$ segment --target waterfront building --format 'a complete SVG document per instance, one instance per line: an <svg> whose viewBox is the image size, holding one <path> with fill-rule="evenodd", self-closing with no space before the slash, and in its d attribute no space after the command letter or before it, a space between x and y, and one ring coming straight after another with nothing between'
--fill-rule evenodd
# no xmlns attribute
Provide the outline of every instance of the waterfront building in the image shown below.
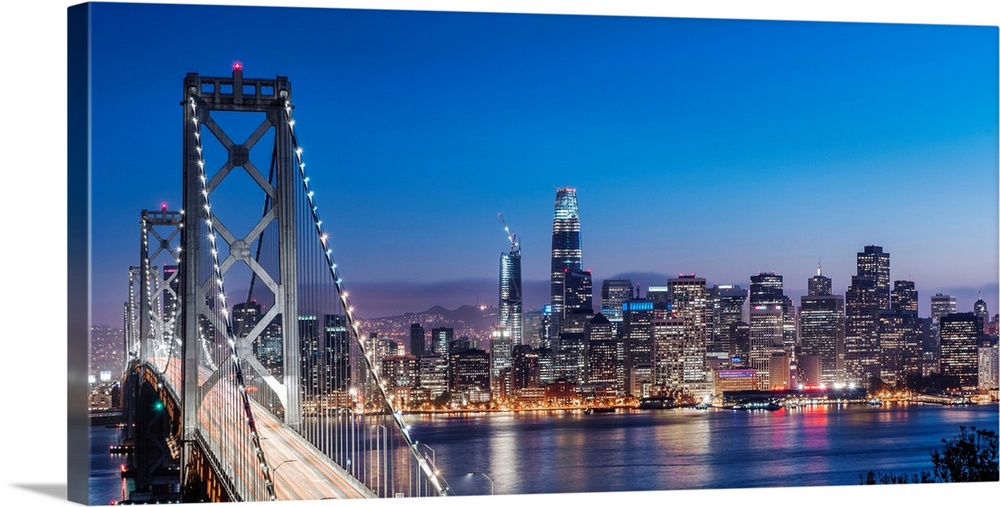
<svg viewBox="0 0 1000 507"><path fill-rule="evenodd" d="M895 309L879 311L878 334L880 353L880 380L889 386L900 387L906 385L909 378L920 376L920 368L922 349L920 327L920 321L913 312Z"/></svg>
<svg viewBox="0 0 1000 507"><path fill-rule="evenodd" d="M420 359L410 354L402 355L388 356L382 360L381 364L382 368L382 377L388 386L393 387L404 387L415 388L419 386Z"/></svg>
<svg viewBox="0 0 1000 507"><path fill-rule="evenodd" d="M522 400L526 397L525 392L529 392L528 398L536 397L537 390L542 386L539 364L539 353L529 345L518 345L513 348L512 355L512 363L510 379L510 395L517 400Z"/></svg>
<svg viewBox="0 0 1000 507"><path fill-rule="evenodd" d="M978 334L976 317L972 312L943 315L940 319L940 371L949 387L965 389L977 389L979 382L978 376L979 372L978 357L979 359Z"/></svg>
<svg viewBox="0 0 1000 507"><path fill-rule="evenodd" d="M749 368L732 368L728 369L720 369L715 371L713 376L714 380L714 395L717 400L722 400L725 392L757 390L761 388L758 376L756 370Z"/></svg>
<svg viewBox="0 0 1000 507"><path fill-rule="evenodd" d="M491 389L496 393L502 391L502 376L504 371L508 371L512 365L512 350L515 345L512 338L510 328L498 327L492 331L490 339L490 351L489 349L490 360Z"/></svg>
<svg viewBox="0 0 1000 507"><path fill-rule="evenodd" d="M586 383L592 387L603 387L607 390L612 390L616 395L625 393L624 358L624 351L622 343L615 333L614 324L600 312L588 324L586 330L587 354L587 368Z"/></svg>
<svg viewBox="0 0 1000 507"><path fill-rule="evenodd" d="M419 381L421 389L426 390L428 394L428 399L433 400L439 397L448 390L448 360L443 356L435 354L422 356L420 359L420 366Z"/></svg>
<svg viewBox="0 0 1000 507"><path fill-rule="evenodd" d="M779 304L759 304L751 307L749 313L749 349L748 366L758 372L762 389L769 389L769 365L771 354L775 347L783 349L782 341L783 333L783 306Z"/></svg>
<svg viewBox="0 0 1000 507"><path fill-rule="evenodd" d="M646 299L633 299L623 304L623 312L622 335L625 357L624 361L626 385L626 392L637 398L647 397L649 388L653 383L652 373L653 363L653 343L652 322L654 311L654 303Z"/></svg>
<svg viewBox="0 0 1000 507"><path fill-rule="evenodd" d="M469 401L476 402L489 401L491 379L490 370L490 358L485 350L470 348L456 351L449 356L449 391L455 396L465 396ZM482 398L485 392L485 399Z"/></svg>
<svg viewBox="0 0 1000 507"><path fill-rule="evenodd" d="M555 352L553 363L554 375L556 379L564 379L577 384L582 384L586 377L586 344L584 332L572 332L562 331L560 335L559 347Z"/></svg>
<svg viewBox="0 0 1000 507"><path fill-rule="evenodd" d="M845 380L850 384L871 388L873 380L878 379L880 366L878 340L878 323L879 301L874 280L872 278L855 275L845 296L845 329L844 352Z"/></svg>
<svg viewBox="0 0 1000 507"><path fill-rule="evenodd" d="M792 380L791 357L782 347L776 347L771 350L768 365L768 378L767 383L769 389L781 389L783 390L792 388Z"/></svg>
<svg viewBox="0 0 1000 507"><path fill-rule="evenodd" d="M801 354L798 359L800 364L811 361L805 358L814 356L818 369L818 384L832 385L843 381L844 315L845 304L843 296L832 295L832 280L822 275L822 271L820 267L816 276L809 278L807 295L801 297L799 316L801 343Z"/></svg>
<svg viewBox="0 0 1000 507"><path fill-rule="evenodd" d="M559 188L556 194L552 230L551 271L551 318L549 336L556 336L562 329L562 318L564 314L565 296L565 272L582 270L582 246L579 211L576 190L572 188Z"/></svg>
<svg viewBox="0 0 1000 507"><path fill-rule="evenodd" d="M653 334L653 384L663 389L681 389L684 379L685 322L682 318L674 317L657 317L652 320Z"/></svg>
<svg viewBox="0 0 1000 507"><path fill-rule="evenodd" d="M696 277L692 274L669 279L668 283L671 299L671 308L673 315L683 321L684 329L683 347L681 353L683 375L682 382L685 387L691 389L695 384L699 386L708 380L706 373L707 336L706 335L708 308L708 303L705 278Z"/></svg>
<svg viewBox="0 0 1000 507"><path fill-rule="evenodd" d="M979 366L978 374L979 380L979 389L983 391L996 391L1000 385L1000 347L996 342L988 345L981 345L979 348L979 356L978 360Z"/></svg>
<svg viewBox="0 0 1000 507"><path fill-rule="evenodd" d="M906 280L896 280L891 295L892 309L879 311L877 328L880 358L880 380L890 386L899 387L905 385L909 379L921 377L923 322L918 316L918 291L916 291L914 282Z"/></svg>

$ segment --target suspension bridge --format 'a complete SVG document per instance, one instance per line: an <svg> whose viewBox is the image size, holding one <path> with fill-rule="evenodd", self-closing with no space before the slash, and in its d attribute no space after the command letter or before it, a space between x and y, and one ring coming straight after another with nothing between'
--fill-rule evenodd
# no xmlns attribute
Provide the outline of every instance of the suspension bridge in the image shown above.
<svg viewBox="0 0 1000 507"><path fill-rule="evenodd" d="M125 344L127 359L122 392L124 436L131 457L121 471L128 484L124 503L293 500L298 499L446 496L452 492L433 460L412 437L399 409L395 393L383 381L374 345L364 336L334 258L333 242L321 217L296 131L290 82L285 77L245 79L241 65L234 64L231 76L211 77L190 73L183 79L183 207L179 211L166 208L141 210L138 264L129 268L128 300L125 304Z"/></svg>

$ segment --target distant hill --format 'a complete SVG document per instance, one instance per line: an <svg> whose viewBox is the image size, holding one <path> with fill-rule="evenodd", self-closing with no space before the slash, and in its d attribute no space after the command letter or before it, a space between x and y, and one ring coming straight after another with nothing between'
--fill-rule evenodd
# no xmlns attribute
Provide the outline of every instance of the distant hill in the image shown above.
<svg viewBox="0 0 1000 507"><path fill-rule="evenodd" d="M495 307L464 305L452 310L437 305L421 312L409 312L401 315L362 320L362 328L365 333L376 332L381 336L393 338L408 346L411 323L418 323L423 326L428 337L433 328L444 327L454 328L455 339L466 336L479 341L481 346L485 346L493 327L499 322L499 309Z"/></svg>

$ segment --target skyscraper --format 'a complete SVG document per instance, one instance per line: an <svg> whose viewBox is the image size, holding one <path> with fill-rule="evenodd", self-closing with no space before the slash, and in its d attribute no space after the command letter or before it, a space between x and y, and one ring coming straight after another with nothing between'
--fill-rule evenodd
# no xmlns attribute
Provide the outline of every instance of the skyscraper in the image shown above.
<svg viewBox="0 0 1000 507"><path fill-rule="evenodd" d="M865 387L872 387L871 383L880 377L881 352L878 339L880 311L890 309L890 286L889 255L879 246L867 245L862 252L857 252L857 274L852 277L852 282L845 296L845 370L848 382L856 382Z"/></svg>
<svg viewBox="0 0 1000 507"><path fill-rule="evenodd" d="M890 305L890 255L884 252L881 246L869 245L864 247L863 251L857 253L857 276L871 278L874 282L876 305L879 310L889 309Z"/></svg>
<svg viewBox="0 0 1000 507"><path fill-rule="evenodd" d="M587 381L590 386L602 386L618 395L624 392L624 382L623 349L621 341L616 337L613 323L601 313L597 313L587 324L585 330L585 337L587 345Z"/></svg>
<svg viewBox="0 0 1000 507"><path fill-rule="evenodd" d="M624 279L620 280L604 280L602 284L601 297L601 308L600 310L611 323L620 323L622 320L622 303L623 303L633 298L633 288L631 280Z"/></svg>
<svg viewBox="0 0 1000 507"><path fill-rule="evenodd" d="M593 315L593 298L592 277L590 271L578 270L568 270L564 272L564 302L563 321L568 316L574 314L580 314Z"/></svg>
<svg viewBox="0 0 1000 507"><path fill-rule="evenodd" d="M918 316L918 294L914 282L906 280L898 280L893 283L894 288L891 294L891 309L879 311L878 334L881 367L880 372L881 380L889 385L902 386L912 377L919 376L921 363L923 322Z"/></svg>
<svg viewBox="0 0 1000 507"><path fill-rule="evenodd" d="M410 353L417 358L422 357L426 352L426 339L425 330L421 324L417 323L412 323L410 333Z"/></svg>
<svg viewBox="0 0 1000 507"><path fill-rule="evenodd" d="M706 280L692 275L684 275L667 280L671 297L673 314L678 318L682 319L684 324L684 343L681 355L683 366L683 380L685 387L691 388L698 387L706 380L706 360L707 342L706 338L707 316L707 303Z"/></svg>
<svg viewBox="0 0 1000 507"><path fill-rule="evenodd" d="M508 331L513 344L520 345L523 340L522 324L521 253L519 244L512 241L510 251L501 253L500 264L500 328Z"/></svg>
<svg viewBox="0 0 1000 507"><path fill-rule="evenodd" d="M789 306L788 299L783 292L783 277L772 272L762 272L757 275L751 276L749 310L750 343L749 358L750 367L756 369L763 388L769 387L769 364L772 352L776 349L784 350L785 318Z"/></svg>
<svg viewBox="0 0 1000 507"><path fill-rule="evenodd" d="M633 299L623 304L623 321L621 329L624 353L624 371L626 392L638 398L648 396L648 392L653 382L652 372L653 364L653 344L652 321L654 313L654 305L652 301L641 299Z"/></svg>
<svg viewBox="0 0 1000 507"><path fill-rule="evenodd" d="M743 308L747 299L747 290L742 288L738 285L716 285L708 291L708 301L709 309L707 329L708 339L708 352L730 354L730 328L732 324L743 320Z"/></svg>
<svg viewBox="0 0 1000 507"><path fill-rule="evenodd" d="M938 293L931 298L931 318L929 343L925 343L925 350L929 349L937 355L940 351L940 318L945 315L951 314L957 312L957 306L956 299L952 296Z"/></svg>
<svg viewBox="0 0 1000 507"><path fill-rule="evenodd" d="M454 328L441 328L432 328L431 335L431 339L432 353L440 356L447 360L449 353L449 345L454 339Z"/></svg>
<svg viewBox="0 0 1000 507"><path fill-rule="evenodd" d="M964 389L978 389L978 381L979 367L978 334L975 314L970 313L956 313L940 316L940 357L941 373L949 387L958 387Z"/></svg>
<svg viewBox="0 0 1000 507"><path fill-rule="evenodd" d="M845 296L845 380L865 387L870 387L870 382L879 375L878 321L879 303L874 279L855 275Z"/></svg>
<svg viewBox="0 0 1000 507"><path fill-rule="evenodd" d="M791 299L783 293L783 277L772 272L762 272L755 276L751 276L750 297L749 305L751 309L758 306L780 306L782 311L782 318L781 333L778 345L782 346L791 356L797 340L796 317L794 305Z"/></svg>
<svg viewBox="0 0 1000 507"><path fill-rule="evenodd" d="M552 232L551 271L551 309L550 336L557 336L562 329L562 318L564 314L565 296L565 272L570 271L582 271L582 248L579 215L576 190L571 188L559 188L556 194Z"/></svg>
<svg viewBox="0 0 1000 507"><path fill-rule="evenodd" d="M782 304L760 304L751 306L749 313L749 366L756 370L761 383L761 387L765 389L770 388L769 371L769 366L772 353L776 350L783 351L782 343L783 323L783 313Z"/></svg>
<svg viewBox="0 0 1000 507"><path fill-rule="evenodd" d="M801 351L802 358L815 357L818 362L818 382L826 386L843 381L844 312L844 296L832 295L832 280L822 275L821 267L815 276L808 280L808 296L801 296L800 317Z"/></svg>

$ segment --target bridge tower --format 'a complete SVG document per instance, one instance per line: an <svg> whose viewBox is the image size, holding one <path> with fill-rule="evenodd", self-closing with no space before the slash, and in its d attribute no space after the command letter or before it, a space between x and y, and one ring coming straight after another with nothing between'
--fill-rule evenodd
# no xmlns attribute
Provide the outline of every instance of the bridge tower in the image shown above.
<svg viewBox="0 0 1000 507"><path fill-rule="evenodd" d="M180 238L182 216L180 212L167 210L167 206L163 205L160 210L142 210L140 223L142 235L140 246L140 259L143 263L140 274L139 308L143 309L137 316L141 340L140 361L149 361L155 358L160 359L158 366L162 371L165 367L164 361L169 355L174 342L179 311L179 275L180 249L174 246L174 241ZM164 257L168 258L171 264L163 266L161 280L159 266L151 264Z"/></svg>
<svg viewBox="0 0 1000 507"><path fill-rule="evenodd" d="M273 303L251 330L234 337L232 346L238 357L229 356L224 362L238 361L245 364L254 376L262 379L280 402L285 424L297 431L301 424L299 319L297 285L294 165L290 124L283 120L285 104L290 100L291 87L288 78L244 79L241 65L234 64L231 77L209 77L190 72L184 79L183 174L183 196L181 280L183 355L182 397L183 401L183 440L188 447L198 436L200 406L206 394L220 379L222 368L216 368L206 380L200 355L208 347L222 344L207 343L202 339L204 328L225 329L226 324L212 305L226 305L226 301L213 301L213 287L221 283L222 275L237 265L248 270L252 279L249 285L262 284L273 296ZM247 215L221 215L210 210L205 203L219 187L237 175L250 177L265 206L258 220L243 228ZM273 325L280 326L282 337L281 381L253 355L255 342ZM221 126L222 118L245 118L244 123L262 116L262 120L245 140L239 141ZM264 266L251 250L260 251L264 230L277 235L277 261ZM269 174L263 175L251 155L267 150L270 161ZM219 168L205 166L218 162L205 157L205 151L214 147L225 161ZM206 260L209 251L218 258L215 266ZM213 246L205 245L205 236L212 236ZM267 146L261 139L271 139L274 145ZM254 196L240 196L241 200L255 200ZM204 223L210 217L211 227Z"/></svg>

